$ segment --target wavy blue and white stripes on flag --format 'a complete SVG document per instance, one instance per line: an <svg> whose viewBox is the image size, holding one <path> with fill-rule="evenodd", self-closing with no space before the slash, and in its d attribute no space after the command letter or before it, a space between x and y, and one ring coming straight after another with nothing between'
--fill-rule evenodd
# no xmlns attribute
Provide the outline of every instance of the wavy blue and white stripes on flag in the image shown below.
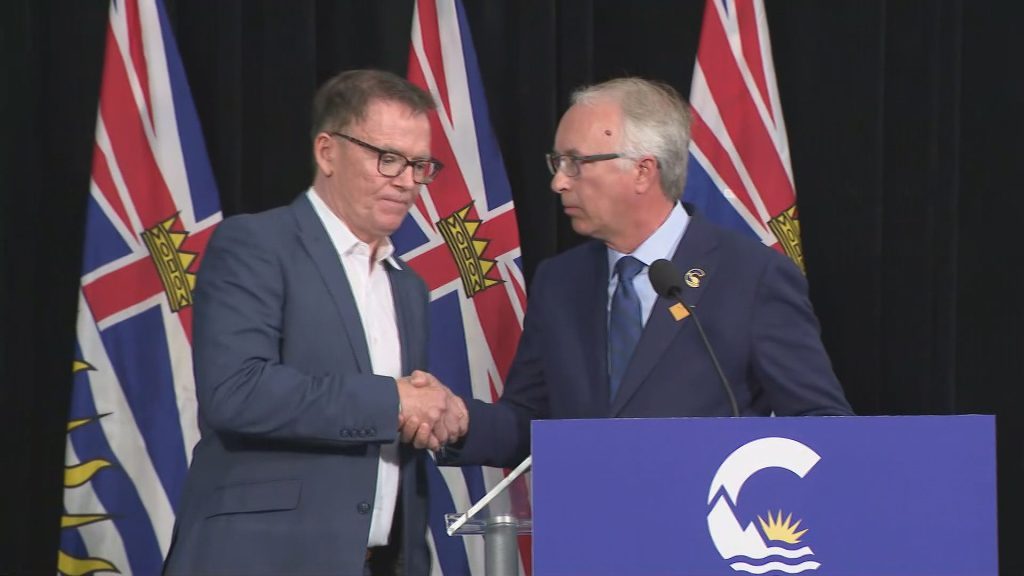
<svg viewBox="0 0 1024 576"><path fill-rule="evenodd" d="M803 269L803 257L788 141L779 97L763 0L707 0L690 95L693 116L690 169L683 198L717 223L750 235L788 255Z"/></svg>
<svg viewBox="0 0 1024 576"><path fill-rule="evenodd" d="M87 209L72 396L67 437L64 506L57 572L68 575L115 571L124 574L159 574L170 543L175 509L198 433L191 352L192 294L194 274L213 228L221 219L218 197L193 103L165 11L160 0L116 0L111 4Z"/></svg>
<svg viewBox="0 0 1024 576"><path fill-rule="evenodd" d="M433 154L446 166L424 191L400 230L393 237L401 256L425 279L431 294L430 370L461 396L493 401L499 397L522 330L526 299L516 218L506 172L490 123L479 69L464 9L458 0L418 0L415 5L408 78L432 94L439 108L430 116ZM483 540L479 537L447 537L443 514L464 511L504 477L507 471L485 467L439 468L430 463L430 534L436 562L432 573L449 575L484 574ZM518 511L529 512L528 484L521 484L512 492L511 505ZM521 542L521 571L530 571L530 547L527 539Z"/></svg>

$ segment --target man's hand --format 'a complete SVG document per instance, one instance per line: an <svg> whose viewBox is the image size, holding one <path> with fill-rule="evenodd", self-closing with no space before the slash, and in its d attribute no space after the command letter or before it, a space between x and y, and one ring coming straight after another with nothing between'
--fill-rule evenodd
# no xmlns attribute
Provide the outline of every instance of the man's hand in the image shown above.
<svg viewBox="0 0 1024 576"><path fill-rule="evenodd" d="M444 444L456 441L468 431L469 414L461 398L454 394L435 377L427 372L415 371L412 375L398 380L400 399L402 403L402 412L399 417L399 425L402 441L411 442L418 448L428 448L436 451ZM414 411L407 411L403 389L409 397L414 397L414 392L408 392L409 387L419 391L437 391L443 393L443 407L437 412L436 405L432 405L432 411L425 415Z"/></svg>
<svg viewBox="0 0 1024 576"><path fill-rule="evenodd" d="M416 371L410 376L396 380L401 408L399 416L399 426L403 442L411 442L418 448L440 449L440 444L448 438L440 439L433 433L434 426L443 419L448 406L447 398L450 393L436 378L426 372Z"/></svg>
<svg viewBox="0 0 1024 576"><path fill-rule="evenodd" d="M454 443L468 432L469 420L469 415L468 410L462 398L456 395L449 390L445 415L441 422L444 426L447 432L448 437L446 443Z"/></svg>

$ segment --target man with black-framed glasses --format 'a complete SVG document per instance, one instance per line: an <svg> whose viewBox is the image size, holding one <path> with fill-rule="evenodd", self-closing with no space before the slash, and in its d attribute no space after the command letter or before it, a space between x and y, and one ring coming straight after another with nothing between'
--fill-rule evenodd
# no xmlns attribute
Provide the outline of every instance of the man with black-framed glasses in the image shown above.
<svg viewBox="0 0 1024 576"><path fill-rule="evenodd" d="M429 575L425 450L462 436L467 424L466 406L426 370L428 293L422 280L395 256L389 236L398 229L424 184L431 183L443 166L431 156L428 112L436 107L430 95L401 77L381 71L357 70L336 75L319 90L314 101L312 146L315 168L312 186L288 206L257 214L231 217L219 225L207 249L195 292L194 355L201 435L194 453L165 570L167 574L304 574Z"/></svg>
<svg viewBox="0 0 1024 576"><path fill-rule="evenodd" d="M687 106L673 87L637 78L620 78L577 91L557 130L553 151L546 156L552 185L575 232L594 239L541 263L532 281L522 337L500 399L495 405L471 400L468 434L439 453L440 463L514 467L530 453L530 420L549 418L629 418L698 416L845 415L852 413L822 344L802 273L791 260L754 240L719 228L680 201L686 177L690 122ZM665 258L685 278L680 293L689 308L656 293L647 271L650 265ZM696 318L701 321L710 346L703 342ZM721 367L721 376L709 348L715 351Z"/></svg>

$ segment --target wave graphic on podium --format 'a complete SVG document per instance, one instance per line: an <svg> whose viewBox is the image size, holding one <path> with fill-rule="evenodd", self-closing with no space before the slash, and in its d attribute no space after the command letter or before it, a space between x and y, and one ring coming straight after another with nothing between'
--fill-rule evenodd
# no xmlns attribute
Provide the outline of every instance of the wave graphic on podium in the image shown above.
<svg viewBox="0 0 1024 576"><path fill-rule="evenodd" d="M822 563L805 558L815 555L812 549L805 545L795 549L774 545L769 546L766 540L794 545L799 544L807 529L798 532L800 521L792 522L792 515L784 518L781 509L777 517L768 512L767 519L758 518L765 535L764 537L752 521L742 527L732 504L738 501L743 484L756 473L767 468L783 468L803 478L820 459L819 455L802 443L787 438L769 437L752 441L738 448L723 461L711 483L707 502L713 505L707 517L709 532L719 554L726 560L743 558L755 561L737 560L729 565L735 571L756 574L778 571L791 574L818 569Z"/></svg>

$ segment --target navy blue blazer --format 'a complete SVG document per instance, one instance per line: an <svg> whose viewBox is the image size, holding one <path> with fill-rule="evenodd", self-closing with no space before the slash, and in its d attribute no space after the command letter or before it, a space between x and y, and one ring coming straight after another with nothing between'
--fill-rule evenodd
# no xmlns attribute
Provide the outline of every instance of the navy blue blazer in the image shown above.
<svg viewBox="0 0 1024 576"><path fill-rule="evenodd" d="M372 374L371 361L358 310L337 253L307 197L303 194L292 205L254 215L233 217L220 224L212 238L200 270L195 297L194 360L201 432L178 510L175 533L164 571L169 574L321 574L362 576L375 493L380 445L396 441L399 399L393 379ZM426 541L426 478L424 453L403 444L400 450L401 474L400 505L405 574L429 574L430 562ZM426 368L428 290L412 270L389 268L401 342L403 373Z"/></svg>
<svg viewBox="0 0 1024 576"><path fill-rule="evenodd" d="M691 317L677 321L669 309L676 302L660 297L656 302L616 397L610 400L607 361L608 264L605 244L591 241L541 263L532 282L522 337L501 398L497 403L469 402L470 430L460 447L443 455L443 462L513 467L530 453L530 420L548 418L731 416L730 403ZM672 260L681 273L697 268L705 272L699 287L684 286L682 297L699 318L736 396L741 416L848 415L852 413L821 342L819 325L808 297L806 280L792 260L753 240L723 229L695 213Z"/></svg>

